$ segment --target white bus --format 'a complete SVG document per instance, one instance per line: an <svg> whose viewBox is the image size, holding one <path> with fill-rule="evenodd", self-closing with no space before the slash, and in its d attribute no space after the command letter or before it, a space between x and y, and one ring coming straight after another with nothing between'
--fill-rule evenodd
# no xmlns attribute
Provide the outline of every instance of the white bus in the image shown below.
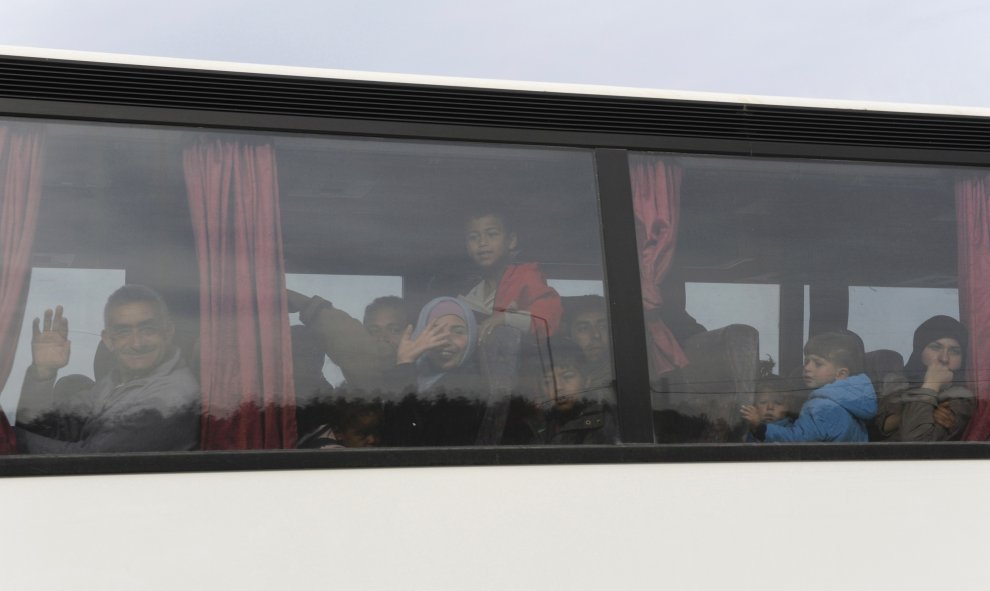
<svg viewBox="0 0 990 591"><path fill-rule="evenodd" d="M664 587L753 589L972 588L984 582L990 478L990 299L990 110L809 100L358 73L2 47L0 57L0 403L6 422L0 430L0 492L8 529L0 547L11 588L373 588L456 589ZM855 382L855 410L822 393ZM157 293L148 319L126 320L121 310L143 309ZM819 359L835 371L823 381L808 367Z"/></svg>

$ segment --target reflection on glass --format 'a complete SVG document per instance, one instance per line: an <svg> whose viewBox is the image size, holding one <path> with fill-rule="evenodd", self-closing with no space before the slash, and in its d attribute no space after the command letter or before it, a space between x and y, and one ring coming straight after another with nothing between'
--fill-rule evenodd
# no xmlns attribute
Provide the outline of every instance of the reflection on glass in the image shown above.
<svg viewBox="0 0 990 591"><path fill-rule="evenodd" d="M17 425L25 452L172 451L183 449L338 448L377 446L579 443L617 442L608 329L597 325L595 337L582 341L566 313L569 298L593 297L604 311L595 172L589 151L235 133L199 133L167 128L32 122L29 137L45 137L39 190L16 197L39 205L33 244L21 254L33 269L29 298L15 312L20 338L0 402ZM110 294L127 283L157 295L104 307ZM101 415L113 392L128 392L127 404ZM22 388L22 378L30 371L38 387ZM193 394L197 416L186 422ZM37 334L30 324L42 315Z"/></svg>
<svg viewBox="0 0 990 591"><path fill-rule="evenodd" d="M972 340L958 318L966 298L976 308L985 283L974 241L984 174L925 167L638 154L629 158L651 364L655 433L660 442L939 440L973 436L983 419L971 417L972 388L964 387L981 368L951 361L951 351L967 352ZM942 330L932 332L922 329L935 317ZM936 347L945 360L923 363L925 352L934 359ZM969 254L957 266L957 252ZM957 204L969 213L957 217Z"/></svg>

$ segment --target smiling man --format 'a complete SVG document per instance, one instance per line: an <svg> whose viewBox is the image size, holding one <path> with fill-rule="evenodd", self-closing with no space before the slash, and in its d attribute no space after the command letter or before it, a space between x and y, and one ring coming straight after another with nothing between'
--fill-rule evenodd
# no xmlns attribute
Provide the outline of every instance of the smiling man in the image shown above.
<svg viewBox="0 0 990 591"><path fill-rule="evenodd" d="M141 285L125 285L110 296L105 307L102 341L113 357L113 368L95 383L80 375L67 376L56 382L58 371L69 363L71 344L68 337L68 323L61 306L45 311L43 320L35 318L33 326L32 363L26 373L18 409L18 447L23 453L69 453L190 450L198 445L200 388L173 343L174 328L164 301L155 291Z"/></svg>

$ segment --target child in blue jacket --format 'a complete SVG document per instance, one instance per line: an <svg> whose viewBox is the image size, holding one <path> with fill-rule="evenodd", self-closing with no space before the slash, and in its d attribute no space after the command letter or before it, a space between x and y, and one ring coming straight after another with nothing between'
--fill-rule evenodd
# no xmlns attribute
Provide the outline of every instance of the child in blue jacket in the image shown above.
<svg viewBox="0 0 990 591"><path fill-rule="evenodd" d="M861 339L850 331L825 333L811 338L804 348L805 360L803 376L806 387L814 389L801 409L797 419L791 424L781 423L766 424L761 422L751 428L751 434L757 441L778 442L868 442L866 425L877 413L877 398L870 379L863 373L863 347Z"/></svg>

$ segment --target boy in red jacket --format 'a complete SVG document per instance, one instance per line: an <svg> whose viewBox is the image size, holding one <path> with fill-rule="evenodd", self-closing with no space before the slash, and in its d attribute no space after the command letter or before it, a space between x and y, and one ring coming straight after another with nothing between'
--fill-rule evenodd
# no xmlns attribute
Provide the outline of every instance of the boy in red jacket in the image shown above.
<svg viewBox="0 0 990 591"><path fill-rule="evenodd" d="M469 218L465 225L467 251L482 273L483 280L461 298L475 311L489 316L479 324L479 341L483 342L498 326L507 325L543 338L552 335L559 325L563 312L559 294L549 286L537 263L514 263L514 255L517 245L517 235L507 224L504 216L497 213L482 212Z"/></svg>

